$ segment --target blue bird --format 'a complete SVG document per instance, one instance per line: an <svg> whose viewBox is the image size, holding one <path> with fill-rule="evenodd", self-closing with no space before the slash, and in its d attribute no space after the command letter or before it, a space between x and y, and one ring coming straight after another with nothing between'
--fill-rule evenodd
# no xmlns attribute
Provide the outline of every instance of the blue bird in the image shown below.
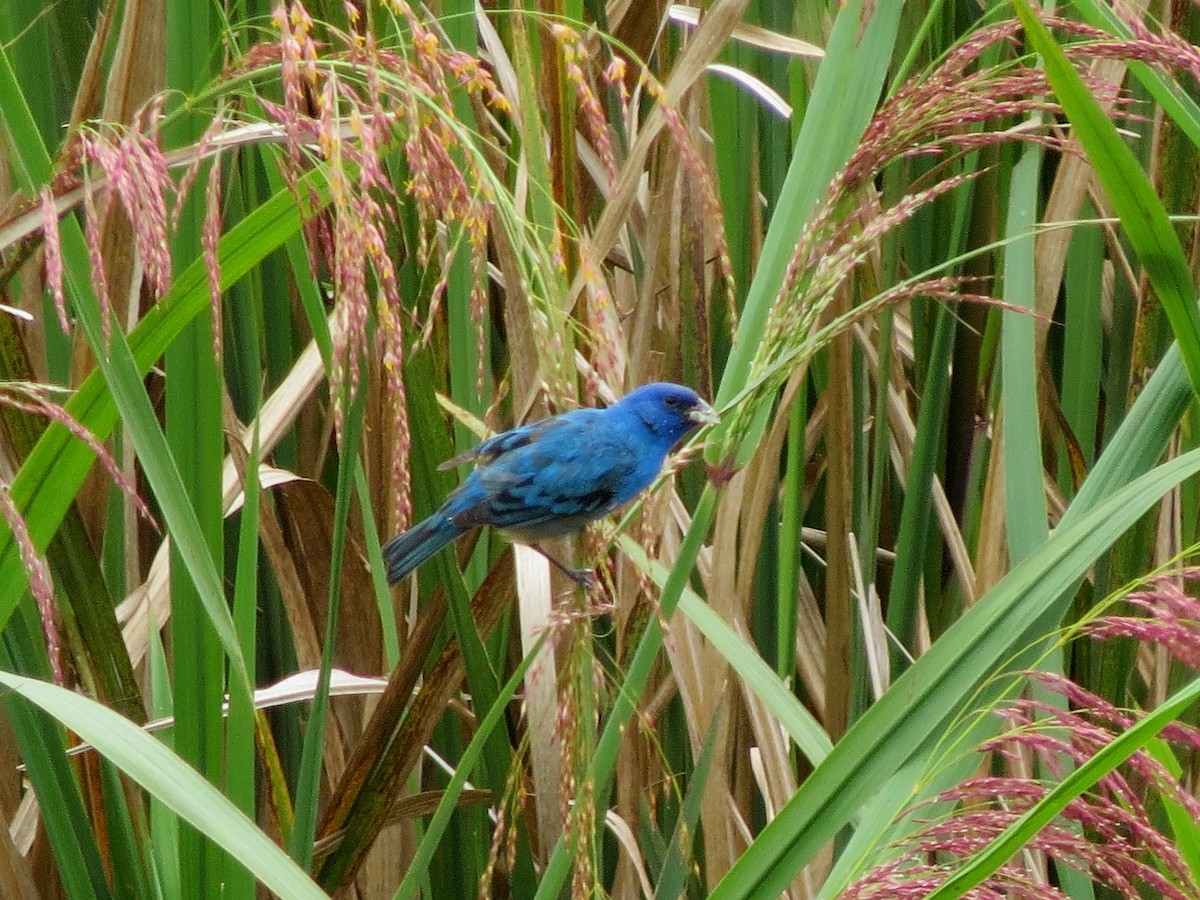
<svg viewBox="0 0 1200 900"><path fill-rule="evenodd" d="M697 427L719 421L712 408L691 389L671 383L652 383L640 387L606 409L582 408L498 434L441 466L445 469L473 459L477 466L435 513L383 546L389 584L395 584L443 547L474 528L486 525L498 528L510 539L533 547L576 582L586 586L592 573L568 568L537 546L542 540L571 534L633 499L656 478L672 448Z"/></svg>

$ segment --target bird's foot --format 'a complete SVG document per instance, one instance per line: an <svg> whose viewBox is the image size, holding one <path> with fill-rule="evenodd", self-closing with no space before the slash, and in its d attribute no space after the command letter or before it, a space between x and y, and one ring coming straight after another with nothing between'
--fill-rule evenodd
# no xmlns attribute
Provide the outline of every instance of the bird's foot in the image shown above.
<svg viewBox="0 0 1200 900"><path fill-rule="evenodd" d="M583 568L579 569L571 568L562 563L540 546L536 545L529 545L575 583L587 591L593 590L599 584L594 570L590 568Z"/></svg>
<svg viewBox="0 0 1200 900"><path fill-rule="evenodd" d="M570 569L564 567L563 570L568 577L586 591L592 590L599 586L599 582L594 569L590 568Z"/></svg>

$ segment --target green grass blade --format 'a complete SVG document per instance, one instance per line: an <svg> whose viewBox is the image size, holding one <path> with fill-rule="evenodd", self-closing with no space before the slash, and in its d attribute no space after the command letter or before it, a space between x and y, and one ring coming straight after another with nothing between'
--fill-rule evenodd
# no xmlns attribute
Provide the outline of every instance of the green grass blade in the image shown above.
<svg viewBox="0 0 1200 900"><path fill-rule="evenodd" d="M849 731L793 798L763 830L710 896L721 899L768 895L780 891L902 765L924 752L953 716L963 711L980 685L1010 657L1050 630L1073 586L1095 559L1169 489L1200 470L1200 451L1194 451L1162 465L1118 491L1068 527L1062 527L963 616Z"/></svg>
<svg viewBox="0 0 1200 900"><path fill-rule="evenodd" d="M717 740L723 707L718 705L713 712L707 732L690 775L680 811L672 836L666 848L666 855L654 896L655 900L668 900L684 896L688 875L694 860L693 848L696 837L702 802Z"/></svg>
<svg viewBox="0 0 1200 900"><path fill-rule="evenodd" d="M495 703L489 708L457 763L454 773L429 823L401 884L393 896L393 900L409 900L417 895L430 863L445 832L458 800L468 780L483 756L486 743L506 712L508 704L522 683L529 666L538 656L542 647L542 641L531 652L525 655L508 680L499 690Z"/></svg>
<svg viewBox="0 0 1200 900"><path fill-rule="evenodd" d="M1043 57L1046 74L1117 215L1170 321L1193 387L1200 389L1200 312L1186 255L1171 222L1146 173L1054 39L1023 0L1016 0L1014 5L1032 47Z"/></svg>
<svg viewBox="0 0 1200 900"><path fill-rule="evenodd" d="M166 804L152 794L149 799L151 862L158 883L166 896L173 898L182 896L182 884L179 855L179 816ZM156 623L152 621L150 629L147 665L150 684L151 713L154 718L173 716L174 710L167 656L162 636ZM167 732L163 741L169 745L173 733Z"/></svg>
<svg viewBox="0 0 1200 900"><path fill-rule="evenodd" d="M1159 795L1173 833L1175 845L1190 870L1193 880L1200 884L1200 824L1192 815L1189 809L1176 797L1160 790ZM1160 738L1155 737L1146 742L1144 749L1175 778L1179 779L1183 773L1182 767L1168 743Z"/></svg>
<svg viewBox="0 0 1200 900"><path fill-rule="evenodd" d="M1003 311L1002 354L1004 481L1007 542L1012 563L1018 563L1040 546L1048 536L1047 511L1042 471L1041 432L1038 415L1035 322L1030 314L1016 311L1034 309L1034 251L1033 230L1037 215L1037 196L1042 152L1038 147L1026 147L1012 173L1006 229L1007 244L1004 257L1004 301L1012 307Z"/></svg>
<svg viewBox="0 0 1200 900"><path fill-rule="evenodd" d="M59 424L49 426L11 484L12 497L26 519L34 545L45 549L95 460L92 452ZM304 216L312 210L298 208L294 196L283 190L232 229L219 243L223 289L237 281L299 229ZM185 325L208 305L207 266L199 259L178 276L171 290L143 318L127 338L138 373L144 376ZM102 371L93 371L66 404L66 411L100 440L106 439L118 419L117 408ZM0 626L11 614L16 601L28 580L10 531L0 527ZM326 200L323 178L315 177L301 182L301 196L308 196L310 188L317 189L320 204Z"/></svg>
<svg viewBox="0 0 1200 900"><path fill-rule="evenodd" d="M749 645L709 606L691 588L685 587L680 596L678 608L722 655L745 684L760 700L814 767L829 754L832 745L826 731L754 649ZM644 550L631 536L623 535L619 539L624 553L661 587L667 583L669 571L660 564L649 559Z"/></svg>
<svg viewBox="0 0 1200 900"><path fill-rule="evenodd" d="M4 714L26 766L29 780L37 794L42 817L58 876L66 893L72 900L90 898L105 900L110 897L100 853L74 769L66 754L64 737L51 721L15 697L4 697ZM36 619L21 608L10 622L0 645L0 665L32 672L46 670L45 651L35 637Z"/></svg>
<svg viewBox="0 0 1200 900"><path fill-rule="evenodd" d="M801 548L797 541L781 540L778 547L777 572L778 586L775 615L776 641L776 671L781 678L793 678L796 670L796 635L799 612L798 601L801 582ZM808 418L807 403L793 403L789 418L785 470L780 507L780 532L785 535L801 534L805 489L805 463L806 451L804 437Z"/></svg>
<svg viewBox="0 0 1200 900"><path fill-rule="evenodd" d="M67 270L78 315L133 444L179 554L196 586L199 599L230 660L232 673L231 687L250 693L251 689L230 613L225 600L223 585L196 513L124 335L116 328L105 341L100 320L100 308L90 286L80 273L87 269L69 263ZM83 236L77 229L63 229L64 256L73 263L86 258Z"/></svg>
<svg viewBox="0 0 1200 900"><path fill-rule="evenodd" d="M1085 465L1091 466L1096 456L1096 439L1102 371L1102 356L1094 351L1103 339L1101 310L1103 261L1103 235L1099 228L1075 228L1068 254L1065 283L1066 318L1064 331L1063 370L1071 375L1063 380L1061 393L1063 413L1079 444Z"/></svg>
<svg viewBox="0 0 1200 900"><path fill-rule="evenodd" d="M222 711L226 687L224 651L234 657L229 680L247 668L222 591L212 592L222 581L218 567L224 560L224 529L221 491L224 448L222 371L213 345L219 324L208 306L186 326L165 352L164 444L157 449L169 452L179 479L180 497L195 519L195 535L177 535L172 527L169 576L172 606L171 646L176 715L174 749L213 782L219 784L225 768ZM182 110L184 98L208 82L216 39L210 21L213 5L205 0L175 0L166 7L166 81L169 113ZM183 878L197 898L221 898L228 863L218 849L190 828L180 830L180 856ZM178 221L170 242L175 265L180 268L195 258L201 245L205 201L202 193L194 189L177 207ZM200 139L204 126L200 116L183 114L169 118L163 137L168 146L181 147ZM206 571L199 574L190 553L204 554L204 569L217 576L215 586ZM141 456L149 447L135 435L133 443ZM202 184L213 161L202 167L197 184ZM230 694L247 694L254 688L246 675L245 690Z"/></svg>
<svg viewBox="0 0 1200 900"><path fill-rule="evenodd" d="M132 814L126 800L127 790L118 771L106 761L102 761L99 767L113 877L113 891L118 897L136 900L153 896L150 886L149 875L133 820L133 816L144 817L140 805L135 807Z"/></svg>
<svg viewBox="0 0 1200 900"><path fill-rule="evenodd" d="M286 898L323 900L326 896L298 866L228 799L163 744L135 724L98 703L76 693L48 683L6 672L0 672L0 684L46 711L93 746L111 762L245 866L262 884L278 895Z"/></svg>
<svg viewBox="0 0 1200 900"><path fill-rule="evenodd" d="M260 482L258 477L260 458L259 432L256 426L250 453L245 464L244 495L238 539L236 571L233 595L233 618L251 682L256 685L259 525ZM257 813L256 766L250 761L255 759L255 709L241 694L231 694L225 738L225 759L244 761L227 767L225 777L226 793L230 800L250 818ZM242 866L230 865L225 875L227 897L254 898L254 888Z"/></svg>
<svg viewBox="0 0 1200 900"><path fill-rule="evenodd" d="M368 558L370 576L380 618L385 670L394 669L400 659L399 633L395 609L386 577L386 566L382 557L382 542L370 505L371 497L365 471L360 459L355 472L355 487L362 516L363 539Z"/></svg>
<svg viewBox="0 0 1200 900"><path fill-rule="evenodd" d="M783 284L788 263L808 217L834 177L852 153L875 110L885 80L903 3L870 4L861 0L851 0L838 12L781 192L775 203L755 273L750 285L732 348L714 405L720 409L744 388L772 306ZM723 426L717 426L710 440L715 452L726 452ZM748 446L738 456L748 456Z"/></svg>
<svg viewBox="0 0 1200 900"><path fill-rule="evenodd" d="M9 151L6 156L18 186L27 192L31 199L34 195L34 189L46 181L50 173L51 161L43 143L33 115L4 46L0 46L0 123Z"/></svg>
<svg viewBox="0 0 1200 900"><path fill-rule="evenodd" d="M325 628L318 683L312 702L304 740L301 764L295 799L295 825L291 837L290 850L294 859L306 868L311 866L313 843L316 829L329 703L330 673L333 666L338 628L349 509L352 496L367 391L361 388L352 400L346 395L343 400L346 410L344 431L338 457L337 480L333 521ZM343 392L349 394L348 383Z"/></svg>
<svg viewBox="0 0 1200 900"><path fill-rule="evenodd" d="M939 305L934 314L933 336L928 356L928 371L922 390L915 437L896 542L896 554L887 606L887 626L905 648L913 648L919 614L920 584L933 511L928 497L941 453L946 408L949 402L951 381L946 375L951 369L956 323L954 311L946 305ZM892 674L897 676L908 664L901 653L893 657Z"/></svg>
<svg viewBox="0 0 1200 900"><path fill-rule="evenodd" d="M1130 58L1127 62L1130 73L1197 147L1200 147L1200 105L1185 89L1148 63ZM1072 7L1091 25L1108 31L1122 39L1133 39L1131 29L1114 11L1112 5L1091 0L1074 0Z"/></svg>

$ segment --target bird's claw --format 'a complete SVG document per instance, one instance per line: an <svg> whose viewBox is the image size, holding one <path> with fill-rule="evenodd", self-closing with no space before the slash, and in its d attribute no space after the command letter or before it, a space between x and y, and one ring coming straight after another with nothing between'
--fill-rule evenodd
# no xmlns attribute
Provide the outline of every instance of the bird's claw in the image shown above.
<svg viewBox="0 0 1200 900"><path fill-rule="evenodd" d="M592 590L600 585L594 570L590 568L570 569L563 568L566 575L578 585L588 591Z"/></svg>
<svg viewBox="0 0 1200 900"><path fill-rule="evenodd" d="M574 569L565 565L539 545L535 544L528 545L541 555L560 571L578 585L589 591L595 589L599 584L593 569L589 568Z"/></svg>

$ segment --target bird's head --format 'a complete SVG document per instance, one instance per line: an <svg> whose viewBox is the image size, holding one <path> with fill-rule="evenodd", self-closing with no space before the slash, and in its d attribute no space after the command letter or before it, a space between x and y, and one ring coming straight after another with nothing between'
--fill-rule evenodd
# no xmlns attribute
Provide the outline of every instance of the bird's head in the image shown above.
<svg viewBox="0 0 1200 900"><path fill-rule="evenodd" d="M651 383L640 387L624 397L618 404L638 418L657 437L662 440L670 447L699 426L717 424L718 418L712 407L689 388L671 383Z"/></svg>

